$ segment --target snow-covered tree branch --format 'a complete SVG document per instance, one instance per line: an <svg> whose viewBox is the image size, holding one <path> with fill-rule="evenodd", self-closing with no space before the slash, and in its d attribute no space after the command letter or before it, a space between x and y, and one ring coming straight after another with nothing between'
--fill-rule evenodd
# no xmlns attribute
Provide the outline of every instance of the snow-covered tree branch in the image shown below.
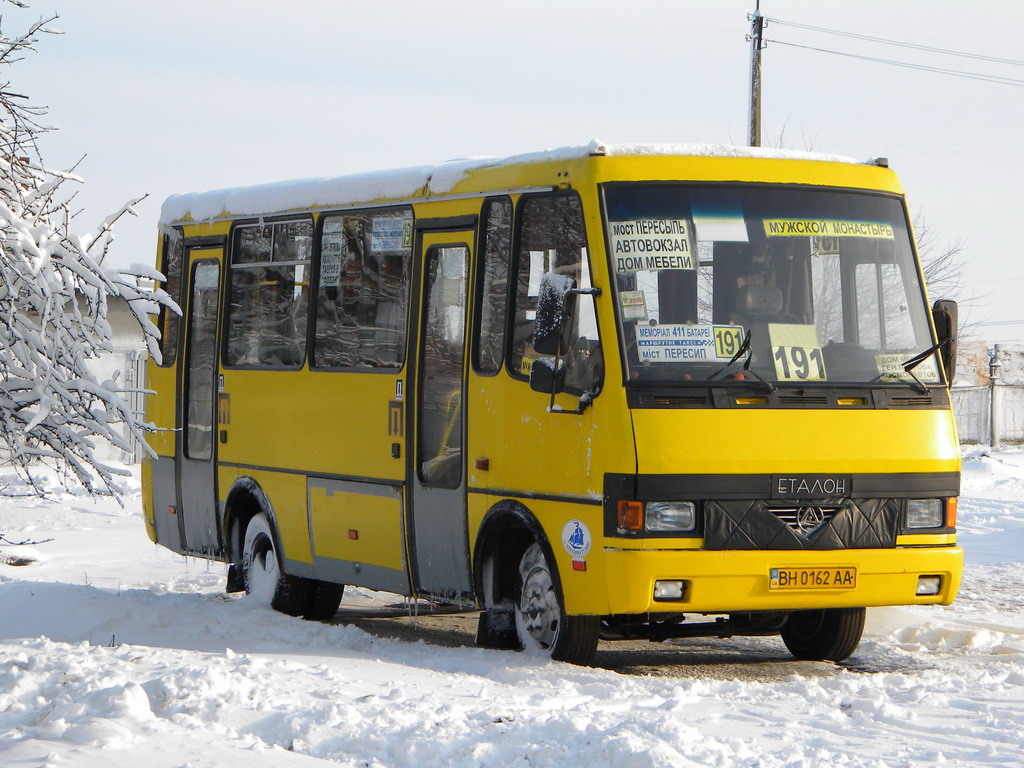
<svg viewBox="0 0 1024 768"><path fill-rule="evenodd" d="M81 179L71 172L49 169L42 160L37 140L47 129L38 122L46 109L35 107L13 89L0 70L0 339L0 461L29 477L31 464L41 462L57 469L67 481L82 485L91 492L118 492L113 480L118 471L98 460L93 452L99 438L127 449L124 432L139 440L154 427L141 421L126 404L116 381L98 381L90 371L90 361L111 348L112 332L106 318L109 298L124 299L142 329L151 354L159 357L157 329L148 317L164 304L178 309L162 290L148 287L162 276L147 267L134 266L126 270L104 268L104 261L113 240L113 226L123 215L134 215L133 208L142 198L132 200L88 234L73 233L71 203ZM0 29L0 67L7 67L32 50L39 35L48 32L52 18L32 23L24 34L10 38ZM26 7L16 0L2 0L3 4Z"/></svg>

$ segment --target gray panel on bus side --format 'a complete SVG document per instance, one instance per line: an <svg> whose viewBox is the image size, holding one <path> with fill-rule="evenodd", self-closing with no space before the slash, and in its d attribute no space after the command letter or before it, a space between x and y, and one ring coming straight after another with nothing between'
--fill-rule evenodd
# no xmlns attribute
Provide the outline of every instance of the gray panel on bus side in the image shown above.
<svg viewBox="0 0 1024 768"><path fill-rule="evenodd" d="M151 493L157 539L159 544L178 553L182 552L181 535L177 511L176 476L176 463L174 457L159 457L152 461L152 482Z"/></svg>
<svg viewBox="0 0 1024 768"><path fill-rule="evenodd" d="M344 585L361 587L408 596L412 594L407 573L388 568L347 560L314 556L314 563L311 569L307 564L289 560L284 561L286 572L301 576Z"/></svg>
<svg viewBox="0 0 1024 768"><path fill-rule="evenodd" d="M312 576L317 579L389 591L401 594L411 594L405 542L404 493L400 486L325 478L309 477L307 481L307 510L313 560Z"/></svg>

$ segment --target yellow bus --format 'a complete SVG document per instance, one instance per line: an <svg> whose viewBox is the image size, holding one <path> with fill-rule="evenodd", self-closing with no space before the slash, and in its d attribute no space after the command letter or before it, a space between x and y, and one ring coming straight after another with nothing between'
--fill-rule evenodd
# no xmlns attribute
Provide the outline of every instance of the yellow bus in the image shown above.
<svg viewBox="0 0 1024 768"><path fill-rule="evenodd" d="M486 647L531 649L575 664L591 661L599 639L779 635L796 658L842 660L856 650L869 606L950 604L958 588L963 557L954 530L961 460L948 391L955 359L956 304L928 301L901 185L883 158L866 162L789 152L708 146L607 146L596 143L530 155L173 196L163 206L157 261L184 313L161 316L163 359L148 366L148 419L170 429L150 437L157 458L143 465L145 517L150 537L165 548L229 563L228 590L251 592L284 613L319 620L334 615L346 584L480 611L477 642Z"/></svg>

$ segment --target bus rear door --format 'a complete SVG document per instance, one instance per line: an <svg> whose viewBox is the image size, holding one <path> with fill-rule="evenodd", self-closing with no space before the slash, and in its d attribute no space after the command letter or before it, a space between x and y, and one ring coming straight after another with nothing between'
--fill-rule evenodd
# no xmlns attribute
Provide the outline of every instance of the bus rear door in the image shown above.
<svg viewBox="0 0 1024 768"><path fill-rule="evenodd" d="M186 252L188 304L185 310L187 318L184 343L184 360L176 439L178 462L178 524L182 551L210 556L221 553L222 546L217 524L215 479L216 467L216 436L217 358L218 298L220 285L223 248L189 248Z"/></svg>

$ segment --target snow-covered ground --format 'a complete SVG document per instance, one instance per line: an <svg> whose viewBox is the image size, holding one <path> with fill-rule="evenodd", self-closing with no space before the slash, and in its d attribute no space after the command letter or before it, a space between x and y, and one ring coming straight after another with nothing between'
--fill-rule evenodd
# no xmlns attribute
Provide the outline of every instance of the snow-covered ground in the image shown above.
<svg viewBox="0 0 1024 768"><path fill-rule="evenodd" d="M0 475L0 531L13 539L54 539L32 547L0 547L0 559L35 561L23 567L0 564L0 766L147 766L369 766L373 768L596 766L643 768L658 766L1024 766L1024 596L1020 588L1024 547L1024 450L967 453L958 525L968 561L958 602L950 607L874 609L860 650L844 666L813 674L800 661L765 680L716 675L638 676L549 662L517 653L442 647L377 637L351 625L304 623L223 595L224 567L182 558L150 544L144 533L137 481L129 481L125 507L52 488L50 500L10 497L23 489L15 477ZM773 638L739 642L778 644Z"/></svg>

